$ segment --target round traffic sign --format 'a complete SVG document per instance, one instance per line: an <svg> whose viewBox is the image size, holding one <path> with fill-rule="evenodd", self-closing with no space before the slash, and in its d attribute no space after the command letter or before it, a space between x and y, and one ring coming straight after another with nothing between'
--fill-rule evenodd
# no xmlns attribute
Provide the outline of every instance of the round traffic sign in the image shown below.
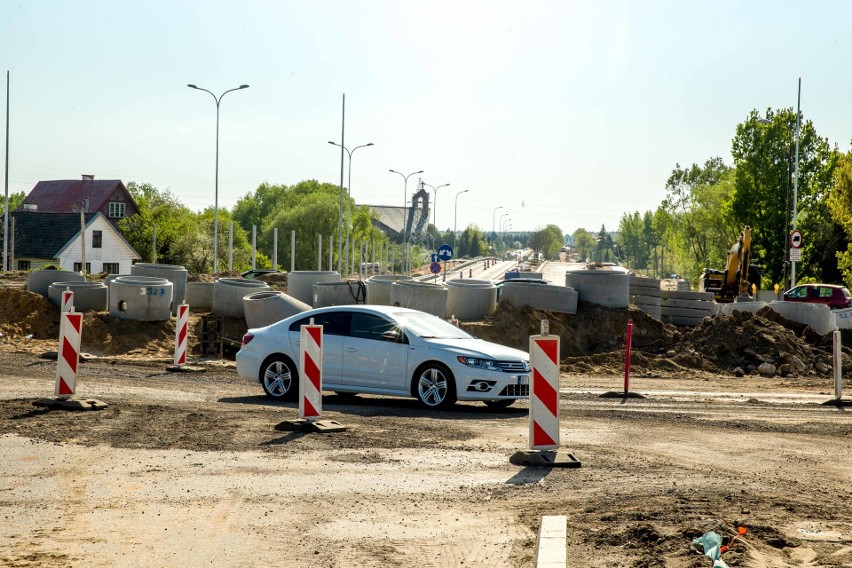
<svg viewBox="0 0 852 568"><path fill-rule="evenodd" d="M450 261L453 257L453 248L447 244L443 244L438 248L437 253L439 259L443 261Z"/></svg>
<svg viewBox="0 0 852 568"><path fill-rule="evenodd" d="M790 239L790 243L792 248L800 248L802 244L802 239L801 232L797 230L793 230L791 234Z"/></svg>
<svg viewBox="0 0 852 568"><path fill-rule="evenodd" d="M430 264L430 272L434 274L437 274L441 272L441 266L439 262L434 262Z"/></svg>

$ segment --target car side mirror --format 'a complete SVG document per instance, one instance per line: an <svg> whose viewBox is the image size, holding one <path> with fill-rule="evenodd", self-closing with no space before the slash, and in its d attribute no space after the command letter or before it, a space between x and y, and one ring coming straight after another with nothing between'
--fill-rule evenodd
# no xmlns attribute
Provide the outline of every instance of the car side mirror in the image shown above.
<svg viewBox="0 0 852 568"><path fill-rule="evenodd" d="M399 330L394 329L383 332L381 336L383 340L391 342L400 342L401 335Z"/></svg>

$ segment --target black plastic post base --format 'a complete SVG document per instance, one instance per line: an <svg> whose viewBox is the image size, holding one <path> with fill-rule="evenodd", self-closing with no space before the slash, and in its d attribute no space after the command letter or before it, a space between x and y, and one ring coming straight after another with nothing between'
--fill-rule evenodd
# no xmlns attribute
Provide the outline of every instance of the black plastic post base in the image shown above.
<svg viewBox="0 0 852 568"><path fill-rule="evenodd" d="M824 405L829 406L846 407L852 407L852 399L842 399L844 398L839 399L835 398L836 399L831 399L826 401L821 404Z"/></svg>
<svg viewBox="0 0 852 568"><path fill-rule="evenodd" d="M347 427L336 421L332 420L322 420L312 421L300 418L300 419L287 420L280 423L275 426L275 430L284 431L308 432L323 433L329 433L346 431Z"/></svg>
<svg viewBox="0 0 852 568"><path fill-rule="evenodd" d="M32 404L37 407L43 407L53 409L79 411L101 410L107 408L107 404L101 401L94 399L84 399L62 398L47 398L35 400Z"/></svg>
<svg viewBox="0 0 852 568"><path fill-rule="evenodd" d="M646 397L638 393L633 392L615 391L610 391L604 393L599 396L602 398L617 398L626 399L628 398L643 399Z"/></svg>
<svg viewBox="0 0 852 568"><path fill-rule="evenodd" d="M570 453L554 450L545 451L535 450L523 450L517 452L510 457L510 463L523 466L532 467L559 468L579 468L583 464Z"/></svg>

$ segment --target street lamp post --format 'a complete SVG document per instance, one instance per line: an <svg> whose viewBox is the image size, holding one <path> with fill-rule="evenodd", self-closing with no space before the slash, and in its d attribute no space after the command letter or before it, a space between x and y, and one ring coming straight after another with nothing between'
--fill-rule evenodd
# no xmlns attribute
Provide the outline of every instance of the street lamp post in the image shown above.
<svg viewBox="0 0 852 568"><path fill-rule="evenodd" d="M470 191L466 189L461 191L457 193L455 197L454 218L454 233L453 231L454 245L455 241L457 232L457 216L458 198L461 194Z"/></svg>
<svg viewBox="0 0 852 568"><path fill-rule="evenodd" d="M401 254L401 259L403 270L405 266L405 248L407 240L407 234L408 228L407 217L405 209L407 205L407 180L410 176L423 173L423 170L417 171L406 175L389 168L389 172L397 174L403 177L404 181L403 217L402 247Z"/></svg>
<svg viewBox="0 0 852 568"><path fill-rule="evenodd" d="M496 236L495 228L496 222L496 211L503 208L503 206L498 206L493 210L492 219L492 234Z"/></svg>
<svg viewBox="0 0 852 568"><path fill-rule="evenodd" d="M218 97L210 91L192 84L188 84L187 87L209 93L214 99L216 106L216 147L215 170L214 218L214 244L213 273L218 273L218 193L219 151L219 113L220 103L225 94L234 91L249 88L249 85L243 84L236 88L230 89L225 91Z"/></svg>
<svg viewBox="0 0 852 568"><path fill-rule="evenodd" d="M429 186L433 191L434 195L434 199L432 207L433 209L433 226L436 233L440 234L438 230L436 222L437 202L437 192L439 188L445 187L450 185L449 183L443 184L436 187L426 183L422 183L423 186ZM433 238L433 250L434 248L434 236Z"/></svg>
<svg viewBox="0 0 852 568"><path fill-rule="evenodd" d="M349 269L349 246L351 221L351 180L352 158L353 155L357 149L374 145L372 142L362 145L357 146L350 151L344 146L329 140L328 144L339 147L345 150L349 158L348 177L346 224L346 250L344 256L344 267L347 272Z"/></svg>
<svg viewBox="0 0 852 568"><path fill-rule="evenodd" d="M797 227L797 188L799 173L799 151L800 129L800 118L801 114L800 110L801 100L801 78L799 78L798 83L797 113L796 130L795 159L793 193L793 213L792 228L795 233ZM791 290L795 285L795 276L796 262L791 260ZM787 240L791 237L787 234Z"/></svg>

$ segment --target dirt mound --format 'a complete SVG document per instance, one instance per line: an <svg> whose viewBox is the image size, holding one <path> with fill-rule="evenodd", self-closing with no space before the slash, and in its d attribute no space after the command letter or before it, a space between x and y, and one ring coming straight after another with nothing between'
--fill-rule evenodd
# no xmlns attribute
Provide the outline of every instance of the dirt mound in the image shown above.
<svg viewBox="0 0 852 568"><path fill-rule="evenodd" d="M21 288L5 287L0 287L0 331L5 336L31 336L36 339L46 339L58 336L59 308L42 295Z"/></svg>
<svg viewBox="0 0 852 568"><path fill-rule="evenodd" d="M532 309L528 306L516 307L503 300L495 313L480 322L463 323L461 327L478 337L527 351L529 344L529 335L540 334L540 321L546 318L549 322L550 333L561 337L561 358L581 356L623 349L628 319L633 321L633 347L650 349L667 348L674 344L678 333L675 327L655 320L646 313L635 308L623 309L614 309L584 302L578 304L577 314L565 314Z"/></svg>
<svg viewBox="0 0 852 568"><path fill-rule="evenodd" d="M756 314L736 312L732 315L708 318L695 328L679 328L656 321L639 309L612 309L580 301L576 315L553 313L514 306L502 301L494 314L483 321L463 324L463 328L481 338L524 350L528 349L529 336L540 333L540 320L548 319L551 333L560 336L563 371L600 374L623 373L625 360L625 343L627 320L633 321L631 371L648 376L695 371L723 374L756 373L761 362L773 364L781 376L827 375L831 372L830 336L821 336L805 325L788 320L767 308ZM844 351L844 367L849 368L850 352Z"/></svg>

